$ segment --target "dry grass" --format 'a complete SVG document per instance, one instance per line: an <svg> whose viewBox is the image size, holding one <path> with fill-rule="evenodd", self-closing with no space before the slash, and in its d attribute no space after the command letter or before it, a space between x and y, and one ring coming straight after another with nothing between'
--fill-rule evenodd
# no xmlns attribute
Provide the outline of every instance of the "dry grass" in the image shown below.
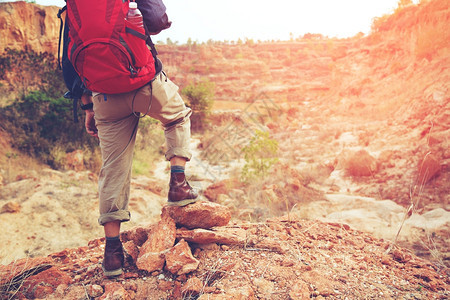
<svg viewBox="0 0 450 300"><path fill-rule="evenodd" d="M286 165L276 165L271 171L269 175L265 178L256 178L245 186L245 195L243 199L235 199L239 213L239 218L244 221L256 222L260 222L272 217L276 217L290 214L291 210L296 206L301 205L305 203L323 199L323 193L308 186L308 181L316 175L312 174L306 176L295 170L290 168Z"/></svg>
<svg viewBox="0 0 450 300"><path fill-rule="evenodd" d="M2 159L0 159L0 163L5 167L0 174L0 182L2 177L5 184L7 184L15 181L22 177L26 177L39 175L41 170L48 167L34 159L15 150L11 150L11 152L7 152L3 154Z"/></svg>
<svg viewBox="0 0 450 300"><path fill-rule="evenodd" d="M413 213L419 213L418 209L422 195L424 194L424 190L426 183L424 180L429 177L427 175L429 171L428 169L424 170L423 171L424 165L422 164L419 169L417 177L414 183L415 184L411 184L410 193L410 205L406 209L402 221L399 226L399 228L391 243L389 247L386 251L386 254L390 253L397 245L400 234L407 219L411 217ZM428 250L436 263L442 267L446 268L443 258L443 253L439 251L434 239L434 233L430 232L429 230L425 230L427 240L422 240L418 239L423 247ZM425 155L427 156L430 155L430 152Z"/></svg>

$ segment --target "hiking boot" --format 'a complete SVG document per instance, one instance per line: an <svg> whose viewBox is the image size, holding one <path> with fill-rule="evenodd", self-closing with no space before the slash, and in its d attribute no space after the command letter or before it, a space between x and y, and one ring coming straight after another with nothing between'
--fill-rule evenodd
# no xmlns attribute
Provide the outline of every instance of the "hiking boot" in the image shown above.
<svg viewBox="0 0 450 300"><path fill-rule="evenodd" d="M189 184L186 180L184 173L172 173L169 186L170 186L168 197L168 206L185 206L189 204L193 203L197 201L198 194Z"/></svg>
<svg viewBox="0 0 450 300"><path fill-rule="evenodd" d="M114 241L107 241L105 246L104 257L102 264L102 268L105 276L108 277L113 277L122 274L122 269L124 261L124 256L123 251L122 244L120 240Z"/></svg>

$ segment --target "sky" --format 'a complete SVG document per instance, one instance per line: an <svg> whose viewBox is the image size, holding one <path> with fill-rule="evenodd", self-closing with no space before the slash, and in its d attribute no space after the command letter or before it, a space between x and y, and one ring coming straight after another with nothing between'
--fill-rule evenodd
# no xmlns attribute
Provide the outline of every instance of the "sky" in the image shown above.
<svg viewBox="0 0 450 300"><path fill-rule="evenodd" d="M296 38L307 33L319 33L326 36L342 38L351 37L360 32L369 33L373 18L392 13L397 6L398 0L278 0L274 1L264 0L164 0L169 18L172 22L172 27L152 39L156 41L164 41L168 38L175 42L185 43L189 37L193 41L204 42L210 39L217 41L245 39L262 40L288 40L292 36ZM37 4L63 6L65 2L61 0L36 0Z"/></svg>

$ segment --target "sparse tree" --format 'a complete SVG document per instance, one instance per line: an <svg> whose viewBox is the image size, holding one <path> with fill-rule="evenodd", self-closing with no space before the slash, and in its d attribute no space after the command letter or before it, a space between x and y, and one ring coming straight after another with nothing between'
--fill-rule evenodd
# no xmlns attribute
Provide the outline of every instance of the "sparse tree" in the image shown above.
<svg viewBox="0 0 450 300"><path fill-rule="evenodd" d="M187 97L189 106L190 106L193 112L191 119L191 125L193 130L202 130L204 129L214 101L215 86L214 82L211 82L207 80L203 80L195 84L190 84L182 90L182 94Z"/></svg>

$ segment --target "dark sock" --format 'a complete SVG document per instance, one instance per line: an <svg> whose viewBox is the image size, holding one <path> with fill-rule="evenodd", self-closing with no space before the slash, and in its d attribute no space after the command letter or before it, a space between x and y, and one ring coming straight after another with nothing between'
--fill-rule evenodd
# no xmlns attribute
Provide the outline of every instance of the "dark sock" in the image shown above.
<svg viewBox="0 0 450 300"><path fill-rule="evenodd" d="M106 237L106 241L110 241L111 242L116 241L120 241L119 234L118 236L112 237Z"/></svg>
<svg viewBox="0 0 450 300"><path fill-rule="evenodd" d="M173 165L175 166L171 166L171 173L183 173L185 172L185 168L183 166Z"/></svg>

